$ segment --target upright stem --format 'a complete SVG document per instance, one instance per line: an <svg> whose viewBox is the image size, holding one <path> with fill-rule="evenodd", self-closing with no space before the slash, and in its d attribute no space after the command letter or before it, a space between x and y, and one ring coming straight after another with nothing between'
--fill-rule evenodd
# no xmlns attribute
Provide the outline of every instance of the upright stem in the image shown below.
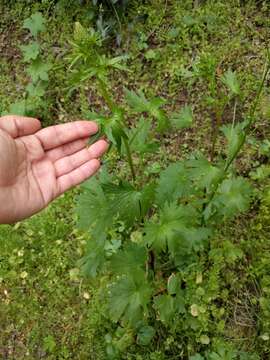
<svg viewBox="0 0 270 360"><path fill-rule="evenodd" d="M218 104L215 105L214 112L214 118L212 122L212 133L211 135L212 141L210 153L210 161L212 162L214 158L215 148L219 130L221 124L223 109L220 111L219 101L218 100ZM220 89L216 84L216 70L215 73L211 76L209 88L210 90L211 97L214 98L220 99Z"/></svg>
<svg viewBox="0 0 270 360"><path fill-rule="evenodd" d="M212 143L210 157L211 163L214 160L215 150L217 140L218 136L219 129L221 125L222 116L222 112L221 112L217 110L215 111L216 121L212 136Z"/></svg>
<svg viewBox="0 0 270 360"><path fill-rule="evenodd" d="M223 170L223 175L219 181L217 183L211 194L207 203L206 204L205 208L208 206L214 197L230 166L236 158L241 149L245 143L248 132L251 126L254 121L255 115L263 89L264 84L268 74L270 70L270 60L268 57L266 64L266 65L263 76L257 91L256 96L248 116L248 121L246 126L245 127L244 131L244 135L238 146L228 162L226 164Z"/></svg>
<svg viewBox="0 0 270 360"><path fill-rule="evenodd" d="M104 82L100 79L98 79L99 87L100 87L100 91L107 104L112 112L116 107L111 97L106 88L106 86ZM123 142L126 149L128 163L131 171L133 181L135 182L136 178L133 161L129 144L126 138L124 137L122 137Z"/></svg>
<svg viewBox="0 0 270 360"><path fill-rule="evenodd" d="M98 81L101 93L106 102L112 112L114 107L114 103L111 97L106 88L105 82L100 79L98 79Z"/></svg>
<svg viewBox="0 0 270 360"><path fill-rule="evenodd" d="M134 183L136 179L136 177L133 163L133 159L132 158L129 144L126 138L123 138L123 141L126 149L127 155L127 157L128 161L132 176Z"/></svg>
<svg viewBox="0 0 270 360"><path fill-rule="evenodd" d="M248 121L246 126L244 130L244 135L235 152L231 158L227 163L224 169L226 173L228 169L237 156L239 152L244 144L245 143L248 132L251 126L254 121L255 113L257 109L259 102L263 89L264 84L267 76L270 70L270 63L268 59L265 70L255 98L248 117Z"/></svg>

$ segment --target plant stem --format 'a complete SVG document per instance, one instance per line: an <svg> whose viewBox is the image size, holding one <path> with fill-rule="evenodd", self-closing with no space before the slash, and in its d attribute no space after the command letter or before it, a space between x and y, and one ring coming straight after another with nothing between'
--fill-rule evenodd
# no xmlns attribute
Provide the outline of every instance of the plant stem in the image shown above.
<svg viewBox="0 0 270 360"><path fill-rule="evenodd" d="M222 115L223 111L216 110L215 112L216 120L215 127L213 131L212 138L212 144L210 157L210 161L212 162L214 158L215 153L215 149L218 136L218 134L221 124L222 119Z"/></svg>
<svg viewBox="0 0 270 360"><path fill-rule="evenodd" d="M226 174L228 169L237 156L239 152L243 146L246 140L246 138L250 129L250 128L254 121L255 115L259 102L263 89L264 84L267 76L270 70L270 63L268 59L262 79L260 84L254 101L249 114L247 124L244 130L244 135L235 152L225 166L224 170Z"/></svg>
<svg viewBox="0 0 270 360"><path fill-rule="evenodd" d="M263 76L261 81L254 101L249 114L247 123L244 129L244 135L238 146L228 162L226 164L223 170L223 175L217 183L212 192L209 198L209 199L205 205L205 208L207 208L214 197L220 185L224 179L230 166L236 158L237 156L244 144L250 128L254 121L255 115L263 89L264 84L268 74L269 74L270 68L270 60L268 57L266 64Z"/></svg>
<svg viewBox="0 0 270 360"><path fill-rule="evenodd" d="M100 91L110 110L113 112L113 110L117 107L111 97L106 88L106 84L100 79L98 79L98 80ZM136 178L135 170L134 169L133 159L132 159L130 147L128 141L125 137L122 137L123 142L126 149L128 163L131 171L133 181L135 182Z"/></svg>
<svg viewBox="0 0 270 360"><path fill-rule="evenodd" d="M113 101L106 88L106 85L103 80L99 79L98 80L100 91L107 104L111 111L113 111L113 109L115 106L114 102Z"/></svg>
<svg viewBox="0 0 270 360"><path fill-rule="evenodd" d="M126 149L128 162L131 172L134 183L136 179L136 178L133 162L132 158L129 144L126 138L123 138L123 141Z"/></svg>

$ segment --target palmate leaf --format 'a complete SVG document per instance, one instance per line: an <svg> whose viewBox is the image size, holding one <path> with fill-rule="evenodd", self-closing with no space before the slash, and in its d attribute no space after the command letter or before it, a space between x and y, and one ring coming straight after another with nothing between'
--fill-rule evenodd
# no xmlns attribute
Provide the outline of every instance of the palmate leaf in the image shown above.
<svg viewBox="0 0 270 360"><path fill-rule="evenodd" d="M131 129L129 135L130 142L129 143L131 151L132 152L137 152L141 154L153 152L157 150L159 146L156 142L155 144L153 137L151 133L151 129L152 125L151 120L141 117L139 121L136 125L136 126Z"/></svg>
<svg viewBox="0 0 270 360"><path fill-rule="evenodd" d="M165 204L164 208L160 211L159 221L150 221L145 225L144 232L145 230L144 242L148 247L152 248L159 253L168 249L170 255L173 260L179 257L180 254L185 256L203 249L205 242L211 234L211 230L207 228L201 227L199 214L191 205L177 205L175 202L170 204Z"/></svg>
<svg viewBox="0 0 270 360"><path fill-rule="evenodd" d="M85 118L90 119L88 120L93 120L98 123L100 130L96 137L98 138L103 135L104 135L116 146L119 153L121 153L121 148L123 140L128 138L124 128L123 117L123 113L121 109L115 108L111 116L107 117L93 112L89 112L85 113ZM91 145L92 141L90 138L89 142Z"/></svg>
<svg viewBox="0 0 270 360"><path fill-rule="evenodd" d="M154 306L156 310L158 313L159 319L166 325L172 325L172 322L175 321L175 315L178 313L183 313L185 312L185 308L183 298L181 295L174 297L168 294L163 294L165 295L160 295L154 298Z"/></svg>
<svg viewBox="0 0 270 360"><path fill-rule="evenodd" d="M104 249L106 238L104 233L97 236L95 237L89 241L86 254L79 262L79 266L80 266L84 274L91 277L96 277L99 270L100 271L101 270L106 260L105 255L105 249Z"/></svg>
<svg viewBox="0 0 270 360"><path fill-rule="evenodd" d="M170 119L171 124L174 128L179 129L188 128L192 126L193 121L193 117L192 110L191 106L187 105L185 105L181 110L179 113L173 113Z"/></svg>
<svg viewBox="0 0 270 360"><path fill-rule="evenodd" d="M220 186L217 194L213 200L213 204L216 208L219 214L224 216L230 218L242 212L246 211L249 207L250 201L251 201L252 189L248 181L240 176L236 178L232 178L224 180Z"/></svg>
<svg viewBox="0 0 270 360"><path fill-rule="evenodd" d="M43 61L39 58L38 58L32 62L27 69L27 72L28 74L31 78L34 83L38 81L39 80L47 81L49 80L48 73L51 68L51 65L47 63L41 62Z"/></svg>
<svg viewBox="0 0 270 360"><path fill-rule="evenodd" d="M87 230L91 227L93 227L95 236L96 236L102 233L112 224L113 218L113 213L111 213L111 209L110 204L105 196L102 188L97 179L93 177L84 184L82 193L77 197L77 203L76 212L78 216L78 227L81 229Z"/></svg>
<svg viewBox="0 0 270 360"><path fill-rule="evenodd" d="M237 76L235 72L232 72L232 70L228 70L222 77L221 79L222 81L234 95L239 95L240 93L240 84L237 78Z"/></svg>
<svg viewBox="0 0 270 360"><path fill-rule="evenodd" d="M149 102L142 91L138 91L138 94L137 94L133 91L127 90L129 89L125 89L125 94L127 102L131 108L137 112L148 112L150 108L150 106Z"/></svg>
<svg viewBox="0 0 270 360"><path fill-rule="evenodd" d="M188 228L196 225L198 215L195 209L190 206L184 205L176 205L176 203L172 203L170 204L166 203L160 213L159 222L148 222L145 227L145 236L144 241L148 246L154 248L158 252L165 250L169 242L173 241L175 234Z"/></svg>
<svg viewBox="0 0 270 360"><path fill-rule="evenodd" d="M208 355L207 359L212 360L236 360L237 358L237 353L234 349L229 346L223 346L221 344L215 352L210 352Z"/></svg>
<svg viewBox="0 0 270 360"><path fill-rule="evenodd" d="M149 114L157 120L157 131L163 132L167 129L168 125L168 119L163 109L161 108L166 102L164 99L156 97L149 100L147 99L142 91L136 93L125 88L125 94L127 102L131 108L137 112L141 113L145 112Z"/></svg>
<svg viewBox="0 0 270 360"><path fill-rule="evenodd" d="M139 269L141 269L144 267L147 260L147 253L145 248L140 246L135 243L129 243L124 249L119 251L114 255L112 256L111 261L111 268L114 273L121 274L127 274L135 272Z"/></svg>
<svg viewBox="0 0 270 360"><path fill-rule="evenodd" d="M46 27L45 26L45 20L41 13L39 12L35 12L37 13L30 15L32 16L28 18L24 21L23 28L24 28L28 29L34 37L37 37L38 33L41 32L45 31Z"/></svg>
<svg viewBox="0 0 270 360"><path fill-rule="evenodd" d="M244 121L235 125L234 128L232 125L222 126L221 129L225 136L227 140L227 161L230 161L236 152L243 141L245 137L245 132L244 130L248 122Z"/></svg>
<svg viewBox="0 0 270 360"><path fill-rule="evenodd" d="M178 162L168 166L167 168L160 173L160 179L158 180L158 184L156 190L156 201L159 206L163 206L166 201L171 202L175 201L184 196L188 196L193 191L191 182L189 178L189 175L187 170L182 162Z"/></svg>
<svg viewBox="0 0 270 360"><path fill-rule="evenodd" d="M140 190L135 189L132 185L127 182L122 182L118 185L112 183L104 184L103 187L105 193L110 196L110 207L113 214L118 214L120 219L125 222L128 227L133 225L135 220L139 220L144 217L153 202L154 196L155 184L149 184Z"/></svg>
<svg viewBox="0 0 270 360"><path fill-rule="evenodd" d="M153 338L155 334L155 329L151 326L147 326L147 325L140 328L137 334L137 342L140 346L141 345L145 346L149 344Z"/></svg>
<svg viewBox="0 0 270 360"><path fill-rule="evenodd" d="M186 166L188 170L190 179L195 182L196 186L197 186L201 189L205 189L209 192L221 178L223 176L223 172L222 168L212 165L204 156L200 154L197 158L186 161Z"/></svg>
<svg viewBox="0 0 270 360"><path fill-rule="evenodd" d="M175 234L168 239L168 249L170 254L172 258L178 261L184 255L191 254L202 250L206 244L206 240L209 238L212 233L211 229L209 228L202 227L197 224L198 227L190 227L179 229L174 233Z"/></svg>
<svg viewBox="0 0 270 360"><path fill-rule="evenodd" d="M154 299L154 306L159 315L159 319L163 322L168 325L172 322L175 317L176 307L175 298L169 295L160 295Z"/></svg>
<svg viewBox="0 0 270 360"><path fill-rule="evenodd" d="M37 59L37 58L39 55L40 50L40 46L39 46L38 42L35 41L28 44L29 45L24 45L20 46L20 48L23 54L24 60L26 62Z"/></svg>
<svg viewBox="0 0 270 360"><path fill-rule="evenodd" d="M32 83L30 83L26 86L26 90L30 97L40 97L44 96L47 86L47 82L39 81L36 85Z"/></svg>
<svg viewBox="0 0 270 360"><path fill-rule="evenodd" d="M121 278L111 287L110 292L109 311L111 319L116 322L122 317L126 321L131 324L135 324L139 320L143 318L143 313L147 312L147 306L151 298L152 293L152 289L150 285L147 281L144 272L137 270L134 274L126 275Z"/></svg>

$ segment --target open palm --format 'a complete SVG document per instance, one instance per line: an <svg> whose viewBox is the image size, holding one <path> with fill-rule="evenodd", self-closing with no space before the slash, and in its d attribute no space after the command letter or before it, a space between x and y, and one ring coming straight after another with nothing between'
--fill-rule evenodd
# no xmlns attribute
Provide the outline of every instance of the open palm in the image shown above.
<svg viewBox="0 0 270 360"><path fill-rule="evenodd" d="M100 167L99 159L106 150L108 146L105 140L100 140L86 149L87 138L97 132L98 128L94 122L80 121L48 127L40 130L40 123L37 119L14 116L0 117L0 223L11 223L28 217L42 209L54 199L72 187L79 184L94 174Z"/></svg>

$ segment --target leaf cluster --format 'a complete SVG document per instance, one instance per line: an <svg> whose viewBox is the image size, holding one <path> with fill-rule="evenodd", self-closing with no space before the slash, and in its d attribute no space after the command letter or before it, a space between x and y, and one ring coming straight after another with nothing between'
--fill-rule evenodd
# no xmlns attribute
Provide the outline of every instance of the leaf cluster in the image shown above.
<svg viewBox="0 0 270 360"><path fill-rule="evenodd" d="M70 42L72 50L67 59L72 75L70 82L71 88L77 87L87 80L93 78L106 83L108 80L108 75L111 69L124 70L127 68L122 64L126 57L120 56L112 58L108 58L102 51L101 46L103 41L100 33L96 31L92 28L86 29L78 22L76 22L74 28L74 34L73 41Z"/></svg>
<svg viewBox="0 0 270 360"><path fill-rule="evenodd" d="M139 332L140 324L148 324L154 310L156 319L171 327L176 315L187 311L180 287L180 278L171 275L167 281L167 275L162 270L165 258L170 271L180 271L197 262L197 254L207 248L209 242L219 224L246 210L251 199L251 188L247 181L238 177L223 178L218 190L207 207L204 206L207 196L211 196L212 190L221 179L223 172L201 156L187 161L169 165L152 183L145 184L139 189L127 181L113 181L111 177L105 181L92 179L85 184L85 189L78 199L77 211L80 227L89 230L92 238L89 250L83 261L84 269L92 276L102 272L112 273L114 280L108 292L109 315L112 320L131 326ZM164 293L155 295L159 286L165 286ZM117 230L120 224L124 224L123 230Z"/></svg>
<svg viewBox="0 0 270 360"><path fill-rule="evenodd" d="M30 79L30 81L26 87L26 96L22 99L10 105L8 113L20 115L30 115L41 105L48 85L49 77L49 73L51 66L49 63L43 60L41 43L39 37L46 29L45 23L45 19L40 12L39 12L33 14L23 22L23 29L27 29L30 33L33 39L27 44L19 46L23 56L23 60L27 65L26 72Z"/></svg>

